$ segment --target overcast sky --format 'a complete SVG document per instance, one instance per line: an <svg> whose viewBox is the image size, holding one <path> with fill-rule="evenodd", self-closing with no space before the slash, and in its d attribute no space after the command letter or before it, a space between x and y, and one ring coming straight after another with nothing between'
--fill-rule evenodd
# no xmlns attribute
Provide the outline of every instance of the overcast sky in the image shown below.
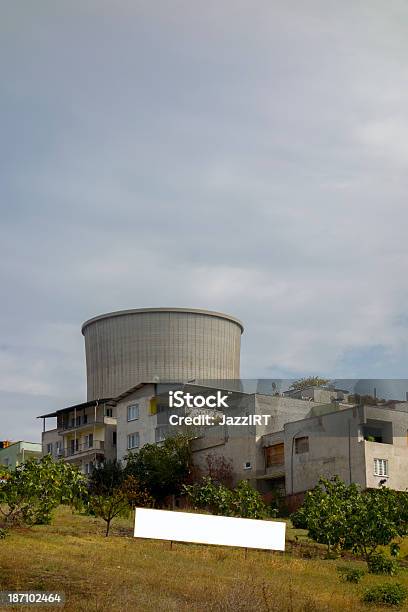
<svg viewBox="0 0 408 612"><path fill-rule="evenodd" d="M243 1L39 0L35 2L3 2L0 23L0 99L1 305L0 314L0 438L39 439L40 423L33 417L45 411L85 400L85 362L81 323L96 314L119 309L155 306L201 307L229 312L243 320L242 375L246 377L291 377L313 374L341 377L406 377L408 350L407 266L408 98L408 5L405 0L329 1Z"/></svg>

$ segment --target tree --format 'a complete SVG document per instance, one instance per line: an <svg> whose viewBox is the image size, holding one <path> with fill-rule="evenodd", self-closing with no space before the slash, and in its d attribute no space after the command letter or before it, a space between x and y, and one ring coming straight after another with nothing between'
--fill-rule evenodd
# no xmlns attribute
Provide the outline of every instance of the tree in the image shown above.
<svg viewBox="0 0 408 612"><path fill-rule="evenodd" d="M125 493L119 488L114 490L109 494L104 494L100 495L94 494L90 497L89 504L90 512L96 516L103 519L106 523L106 529L105 536L108 537L110 529L111 521L118 516L128 516L130 509L128 498Z"/></svg>
<svg viewBox="0 0 408 612"><path fill-rule="evenodd" d="M359 494L358 487L354 484L348 486L336 476L330 480L321 478L314 490L307 493L302 507L291 516L292 522L295 527L307 529L309 537L319 543L326 545L328 556L344 547L346 530L351 507L354 507L353 499Z"/></svg>
<svg viewBox="0 0 408 612"><path fill-rule="evenodd" d="M321 378L318 376L311 377L306 377L295 381L290 385L290 389L297 390L302 390L308 387L315 386L322 386L328 383L330 379Z"/></svg>
<svg viewBox="0 0 408 612"><path fill-rule="evenodd" d="M207 510L216 515L258 519L262 519L267 517L269 513L268 509L262 499L261 495L245 480L240 481L235 489L229 489L220 483L214 482L209 476L205 476L200 483L196 483L192 485L184 485L183 488L194 508Z"/></svg>
<svg viewBox="0 0 408 612"><path fill-rule="evenodd" d="M395 553L397 549L395 539L402 537L408 533L408 493L394 491L383 486L377 489L360 490L356 484L345 485L337 476L330 480L320 479L318 486L306 495L303 506L292 517L293 525L306 528L310 537L316 541L327 545L329 554L335 550L350 550L362 556L368 563L377 553L377 547L391 545L391 552Z"/></svg>
<svg viewBox="0 0 408 612"><path fill-rule="evenodd" d="M19 465L13 470L4 469L0 475L0 511L7 525L26 523L27 524L50 524L52 512L58 505L62 503L79 506L86 490L86 480L76 467L62 461L54 462L49 454L38 461L31 459Z"/></svg>
<svg viewBox="0 0 408 612"><path fill-rule="evenodd" d="M391 551L395 551L395 544L391 544L394 539L404 537L408 532L408 494L404 492L398 492L382 486L377 489L371 489L364 491L355 499L355 503L352 509L352 514L349 519L346 533L344 547L360 554L368 563L377 552L378 547L391 545Z"/></svg>
<svg viewBox="0 0 408 612"><path fill-rule="evenodd" d="M88 509L90 513L103 519L106 523L106 529L105 536L108 537L112 520L119 516L127 516L132 507L138 506L152 505L152 500L148 493L136 478L128 475L120 462L115 461L107 461L95 467L89 479L88 492Z"/></svg>
<svg viewBox="0 0 408 612"><path fill-rule="evenodd" d="M135 477L137 481L141 483L153 498L158 505L162 504L167 496L180 493L182 484L187 480L192 470L192 461L189 437L180 435L175 437L167 438L161 445L153 444L144 445L137 453L129 453L126 458L125 474Z"/></svg>
<svg viewBox="0 0 408 612"><path fill-rule="evenodd" d="M233 465L231 459L227 459L223 456L212 453L212 454L207 455L206 460L208 475L212 480L221 484L229 488L231 488L233 480Z"/></svg>

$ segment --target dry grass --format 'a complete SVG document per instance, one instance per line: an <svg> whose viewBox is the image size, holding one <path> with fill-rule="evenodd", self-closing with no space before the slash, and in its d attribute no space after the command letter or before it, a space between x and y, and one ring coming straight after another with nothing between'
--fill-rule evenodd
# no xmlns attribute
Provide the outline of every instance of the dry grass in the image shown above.
<svg viewBox="0 0 408 612"><path fill-rule="evenodd" d="M66 508L60 508L52 525L16 530L0 543L0 585L2 590L43 590L64 592L67 600L64 610L75 612L88 611L159 611L276 612L297 612L367 610L359 601L363 587L376 583L396 580L392 578L366 576L362 585L351 585L340 582L336 569L338 562L316 558L306 559L288 554L254 551L249 551L246 560L243 550L175 543L171 550L168 542L133 539L130 521L123 520L116 523L109 538L103 536L104 526L99 520L73 514ZM398 581L408 585L408 573L398 576Z"/></svg>

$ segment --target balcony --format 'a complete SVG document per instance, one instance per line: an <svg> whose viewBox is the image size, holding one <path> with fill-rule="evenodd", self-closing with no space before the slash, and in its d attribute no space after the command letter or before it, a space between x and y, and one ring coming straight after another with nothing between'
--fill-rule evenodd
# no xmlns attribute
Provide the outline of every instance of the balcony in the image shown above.
<svg viewBox="0 0 408 612"><path fill-rule="evenodd" d="M83 454L97 452L97 451L104 452L104 441L94 440L92 444L79 444L77 448L73 449L72 447L64 449L64 454L62 455L66 458L69 458Z"/></svg>
<svg viewBox="0 0 408 612"><path fill-rule="evenodd" d="M362 433L363 437L366 442L384 444L393 444L393 429L392 422L388 421L380 421L376 420L368 419L366 423L362 427Z"/></svg>
<svg viewBox="0 0 408 612"><path fill-rule="evenodd" d="M100 425L101 426L103 425L116 424L116 417L108 417L106 416L95 419L91 419L87 418L84 422L83 416L77 418L75 423L71 420L58 423L57 429L61 433L63 433L75 430L81 430L86 428Z"/></svg>

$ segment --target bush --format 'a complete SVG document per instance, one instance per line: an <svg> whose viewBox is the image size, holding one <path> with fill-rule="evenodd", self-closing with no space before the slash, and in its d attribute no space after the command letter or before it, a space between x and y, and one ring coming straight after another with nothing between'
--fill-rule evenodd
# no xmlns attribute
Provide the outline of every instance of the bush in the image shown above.
<svg viewBox="0 0 408 612"><path fill-rule="evenodd" d="M272 510L266 506L259 492L254 489L248 482L244 480L240 481L235 489L229 489L223 485L213 481L210 477L206 476L201 482L190 485L184 485L183 488L194 508L207 510L213 514L226 516L257 519L264 519L271 515Z"/></svg>
<svg viewBox="0 0 408 612"><path fill-rule="evenodd" d="M397 573L398 567L395 561L386 557L383 553L374 553L371 557L367 562L368 568L369 573L374 574L393 575Z"/></svg>
<svg viewBox="0 0 408 612"><path fill-rule="evenodd" d="M293 527L297 529L307 529L308 527L308 523L305 508L304 506L301 506L298 510L290 515L290 517Z"/></svg>
<svg viewBox="0 0 408 612"><path fill-rule="evenodd" d="M360 568L355 568L344 566L340 566L336 568L340 575L341 579L347 582L355 583L359 583L365 574L364 570Z"/></svg>
<svg viewBox="0 0 408 612"><path fill-rule="evenodd" d="M408 594L407 589L402 585L398 583L386 584L376 586L366 589L362 599L366 603L393 605L397 606L403 603Z"/></svg>

